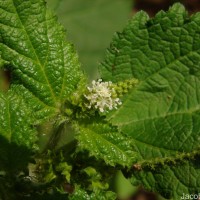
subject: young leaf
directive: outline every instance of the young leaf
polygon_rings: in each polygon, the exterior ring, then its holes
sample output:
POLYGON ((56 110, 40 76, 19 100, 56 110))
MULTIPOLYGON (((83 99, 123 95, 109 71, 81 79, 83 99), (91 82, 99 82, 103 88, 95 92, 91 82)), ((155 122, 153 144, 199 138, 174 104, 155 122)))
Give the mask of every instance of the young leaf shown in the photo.
POLYGON ((68 97, 75 89, 81 77, 78 60, 72 46, 64 41, 65 35, 63 28, 57 21, 55 16, 48 10, 46 8, 45 2, 42 0, 32 0, 28 1, 20 0, 0 0, 0 55, 2 59, 9 62, 9 69, 11 69, 13 76, 13 83, 23 85, 23 87, 27 89, 27 95, 31 98, 36 98, 38 103, 40 103, 42 107, 53 110, 52 112, 58 112, 64 99, 68 97))
POLYGON ((8 171, 11 169, 14 171, 16 171, 23 166, 23 167, 27 166, 25 165, 28 161, 28 156, 34 148, 34 144, 36 140, 36 133, 35 129, 31 126, 32 122, 31 112, 27 108, 25 104, 22 99, 11 91, 9 91, 8 94, 0 94, 0 120, 1 118, 0 129, 0 170, 2 169, 8 171))
POLYGON ((91 156, 94 156, 99 159, 104 159, 104 161, 108 164, 112 166, 114 166, 117 164, 130 167, 132 163, 136 160, 136 154, 133 149, 133 147, 131 143, 131 140, 127 141, 125 136, 124 136, 119 132, 115 129, 106 124, 99 123, 99 124, 95 123, 94 124, 86 126, 81 125, 83 126, 78 127, 79 129, 79 133, 75 136, 78 141, 78 146, 79 150, 88 150, 91 156))
POLYGON ((84 199, 91 200, 115 200, 116 198, 116 194, 114 192, 110 191, 97 191, 90 194, 86 194, 88 193, 83 190, 78 188, 76 188, 76 192, 70 196, 72 197, 68 198, 71 200, 78 200, 82 199, 86 200, 84 199))
MULTIPOLYGON (((117 110, 109 114, 107 118, 112 124, 118 126, 120 130, 130 136, 134 140, 136 148, 141 156, 141 161, 156 160, 157 158, 164 159, 169 156, 175 159, 175 156, 184 152, 189 153, 195 150, 199 147, 200 94, 200 70, 199 66, 200 60, 200 14, 198 13, 189 17, 183 6, 179 4, 175 4, 168 12, 159 12, 154 19, 149 19, 147 15, 143 12, 138 13, 128 24, 122 33, 116 34, 110 48, 107 53, 106 59, 102 66, 102 76, 104 80, 111 80, 114 82, 122 81, 128 79, 135 78, 139 80, 139 84, 128 93, 122 100, 122 106, 117 110)), ((176 184, 171 181, 172 170, 170 167, 168 171, 163 170, 163 178, 167 183, 159 184, 159 179, 155 179, 150 174, 151 182, 150 184, 146 177, 141 180, 146 187, 160 191, 164 188, 170 191, 173 198, 177 197, 176 184), (171 174, 167 173, 171 170, 171 174)), ((192 175, 188 175, 193 171, 200 171, 192 165, 186 178, 191 178, 192 189, 197 189, 200 185, 192 175)), ((180 164, 179 168, 183 173, 186 168, 180 164)), ((184 182, 185 177, 183 176, 178 178, 180 182, 184 182)), ((184 187, 189 189, 190 185, 186 184, 184 187)))

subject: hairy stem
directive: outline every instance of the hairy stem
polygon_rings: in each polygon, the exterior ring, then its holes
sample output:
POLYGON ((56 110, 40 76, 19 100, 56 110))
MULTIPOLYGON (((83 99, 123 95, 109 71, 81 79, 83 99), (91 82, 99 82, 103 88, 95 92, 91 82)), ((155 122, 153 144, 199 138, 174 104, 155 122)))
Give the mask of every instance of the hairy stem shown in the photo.
POLYGON ((63 123, 58 126, 53 126, 53 130, 48 142, 45 149, 44 150, 45 153, 46 151, 55 149, 56 146, 59 141, 63 128, 64 130, 65 123, 63 123))

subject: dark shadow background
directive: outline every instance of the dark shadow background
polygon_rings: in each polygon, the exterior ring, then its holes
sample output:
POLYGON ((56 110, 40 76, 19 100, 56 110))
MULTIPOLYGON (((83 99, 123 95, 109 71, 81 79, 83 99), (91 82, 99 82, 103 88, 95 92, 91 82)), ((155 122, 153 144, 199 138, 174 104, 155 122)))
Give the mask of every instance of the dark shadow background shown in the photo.
POLYGON ((145 10, 150 16, 154 16, 158 11, 163 10, 168 10, 169 6, 176 2, 180 2, 185 5, 186 8, 189 12, 191 14, 200 10, 200 1, 198 0, 163 0, 134 0, 134 11, 136 12, 141 10, 145 10))

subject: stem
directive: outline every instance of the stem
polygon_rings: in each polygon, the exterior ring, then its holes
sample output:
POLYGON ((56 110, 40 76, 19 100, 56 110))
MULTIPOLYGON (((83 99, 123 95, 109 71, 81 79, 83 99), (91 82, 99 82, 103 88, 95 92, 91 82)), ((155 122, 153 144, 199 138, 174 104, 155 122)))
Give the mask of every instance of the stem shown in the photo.
POLYGON ((63 121, 63 123, 56 127, 53 127, 52 135, 51 135, 49 140, 47 144, 45 150, 44 148, 44 152, 46 152, 50 149, 51 150, 55 149, 56 146, 59 141, 62 131, 64 127, 65 123, 63 121))

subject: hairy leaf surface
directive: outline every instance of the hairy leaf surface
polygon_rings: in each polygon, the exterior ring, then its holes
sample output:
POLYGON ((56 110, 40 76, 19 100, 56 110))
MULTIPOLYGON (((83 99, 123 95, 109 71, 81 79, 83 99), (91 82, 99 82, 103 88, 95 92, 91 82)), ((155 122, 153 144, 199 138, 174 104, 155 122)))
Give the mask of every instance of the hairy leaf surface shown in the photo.
POLYGON ((179 165, 167 166, 167 165, 163 167, 159 167, 154 170, 143 170, 139 172, 134 172, 134 176, 131 179, 132 184, 136 185, 137 186, 141 184, 143 185, 145 184, 146 189, 157 191, 161 194, 167 199, 170 199, 177 200, 182 198, 184 194, 187 195, 195 194, 197 195, 199 194, 200 186, 200 168, 199 159, 195 161, 189 161, 182 163, 179 165))
POLYGON ((119 164, 123 166, 127 166, 130 167, 133 162, 134 162, 136 158, 136 154, 133 150, 133 147, 131 141, 127 141, 125 136, 124 136, 115 129, 106 124, 102 124, 101 123, 97 124, 94 124, 86 126, 83 126, 79 127, 79 133, 76 137, 78 141, 79 149, 82 150, 88 150, 91 156, 94 156, 99 159, 104 159, 106 163, 110 165, 115 166, 115 164, 119 164))
POLYGON ((0 94, 0 117, 1 121, 0 126, 0 169, 7 170, 11 169, 13 170, 17 170, 19 166, 23 166, 28 160, 28 156, 33 149, 36 141, 36 133, 35 129, 31 126, 32 122, 31 112, 26 106, 23 100, 18 96, 11 91, 7 94, 0 94))
MULTIPOLYGON (((200 61, 200 13, 189 17, 181 4, 176 4, 167 12, 160 11, 155 18, 151 19, 143 12, 138 13, 127 25, 123 32, 116 35, 115 36, 107 53, 106 59, 102 66, 102 76, 104 80, 111 80, 115 82, 121 81, 132 78, 138 79, 140 83, 127 94, 122 100, 122 106, 116 111, 107 116, 111 123, 118 126, 121 131, 134 139, 137 150, 140 154, 140 160, 143 161, 153 160, 158 158, 161 160, 169 156, 173 159, 178 154, 191 152, 199 147, 200 133, 199 127, 200 115, 200 69, 199 65, 200 61)), ((159 179, 154 177, 154 172, 150 172, 141 182, 148 188, 152 188, 158 191, 167 190, 172 190, 171 194, 174 198, 181 194, 181 192, 192 191, 199 188, 200 184, 191 174, 199 174, 199 167, 193 165, 189 162, 190 167, 180 166, 168 168, 158 175, 159 179), (184 176, 175 176, 178 169, 182 175, 187 168, 187 174, 184 176), (190 183, 184 185, 184 179, 190 179, 190 183)))
POLYGON ((45 2, 42 0, 32 0, 28 1, 20 0, 0 0, 0 55, 2 59, 9 62, 9 68, 12 72, 13 78, 13 83, 22 85, 22 86, 27 89, 27 100, 32 101, 28 98, 36 98, 38 103, 47 110, 47 113, 58 112, 62 103, 63 99, 68 97, 76 88, 81 76, 79 69, 79 64, 75 53, 71 45, 71 44, 65 42, 65 34, 62 27, 58 23, 55 16, 50 12, 46 8, 45 2))

